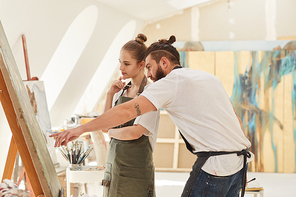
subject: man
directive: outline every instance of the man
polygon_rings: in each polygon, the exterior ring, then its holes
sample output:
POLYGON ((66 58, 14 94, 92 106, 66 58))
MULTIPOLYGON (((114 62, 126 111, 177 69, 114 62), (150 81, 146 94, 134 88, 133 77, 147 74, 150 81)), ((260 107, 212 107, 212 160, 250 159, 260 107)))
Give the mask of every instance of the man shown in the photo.
POLYGON ((193 166, 192 171, 183 191, 182 197, 189 196, 193 196, 197 197, 204 196, 208 197, 221 196, 239 196, 241 188, 243 197, 244 193, 246 179, 247 157, 251 157, 250 153, 247 149, 252 145, 242 132, 240 121, 235 112, 231 102, 220 80, 214 76, 205 72, 180 67, 180 57, 178 51, 171 45, 176 39, 172 35, 169 40, 161 40, 152 44, 147 50, 146 59, 147 76, 155 82, 149 85, 140 96, 127 103, 118 106, 111 109, 94 120, 82 126, 56 134, 57 138, 55 146, 65 145, 70 141, 75 139, 85 132, 107 129, 125 122, 147 112, 162 108, 166 109, 171 118, 178 128, 189 150, 198 156, 197 160, 193 166))

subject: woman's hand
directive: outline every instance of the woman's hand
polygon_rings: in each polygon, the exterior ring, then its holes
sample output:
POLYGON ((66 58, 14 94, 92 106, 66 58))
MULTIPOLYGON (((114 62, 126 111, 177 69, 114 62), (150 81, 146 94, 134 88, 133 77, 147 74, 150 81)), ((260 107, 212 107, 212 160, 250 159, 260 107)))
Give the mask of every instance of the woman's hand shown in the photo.
POLYGON ((118 80, 113 81, 113 82, 109 90, 108 89, 108 93, 113 95, 118 92, 122 89, 124 88, 125 84, 126 83, 120 80, 123 80, 123 78, 121 75, 118 80))

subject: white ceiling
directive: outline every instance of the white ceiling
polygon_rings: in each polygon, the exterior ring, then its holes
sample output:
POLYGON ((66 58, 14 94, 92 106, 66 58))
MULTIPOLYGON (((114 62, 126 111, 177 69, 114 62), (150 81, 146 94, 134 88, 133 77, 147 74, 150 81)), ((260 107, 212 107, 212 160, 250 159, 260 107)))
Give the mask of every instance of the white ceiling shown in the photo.
POLYGON ((168 15, 172 14, 176 12, 193 6, 199 5, 210 2, 216 0, 97 0, 100 2, 110 6, 114 8, 129 14, 137 18, 141 19, 145 21, 153 20, 157 18, 164 17, 168 15))

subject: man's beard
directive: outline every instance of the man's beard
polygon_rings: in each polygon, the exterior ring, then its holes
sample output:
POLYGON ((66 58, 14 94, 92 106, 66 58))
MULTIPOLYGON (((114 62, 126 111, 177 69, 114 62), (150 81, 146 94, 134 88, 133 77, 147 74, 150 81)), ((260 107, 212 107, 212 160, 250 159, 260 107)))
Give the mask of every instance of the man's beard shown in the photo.
POLYGON ((155 78, 152 79, 155 81, 156 81, 166 76, 160 65, 158 63, 158 69, 157 67, 155 78))

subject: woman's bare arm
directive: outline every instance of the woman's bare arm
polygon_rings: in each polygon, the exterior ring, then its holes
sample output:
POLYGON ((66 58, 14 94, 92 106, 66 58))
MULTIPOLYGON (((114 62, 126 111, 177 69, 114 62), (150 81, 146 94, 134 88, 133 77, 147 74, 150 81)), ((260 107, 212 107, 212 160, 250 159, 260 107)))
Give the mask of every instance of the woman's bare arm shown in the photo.
POLYGON ((121 128, 114 129, 110 129, 108 132, 110 138, 114 138, 120 140, 132 140, 140 138, 145 132, 147 130, 143 126, 138 124, 139 125, 135 125, 121 128))

